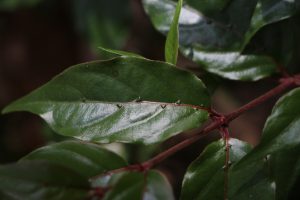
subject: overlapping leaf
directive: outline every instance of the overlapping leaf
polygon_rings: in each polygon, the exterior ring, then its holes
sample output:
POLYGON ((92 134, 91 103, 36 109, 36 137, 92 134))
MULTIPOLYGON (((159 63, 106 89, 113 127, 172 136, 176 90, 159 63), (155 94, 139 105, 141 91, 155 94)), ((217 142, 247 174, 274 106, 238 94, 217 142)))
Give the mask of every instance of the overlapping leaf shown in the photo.
POLYGON ((34 200, 44 199, 49 200, 53 199, 58 200, 72 199, 77 200, 85 199, 88 197, 89 185, 88 181, 85 178, 73 171, 60 165, 45 161, 26 161, 18 163, 0 166, 0 199, 13 200, 19 199, 34 200))
MULTIPOLYGON (((209 199, 213 200, 224 199, 224 189, 225 185, 224 181, 225 173, 224 169, 225 159, 225 146, 223 141, 220 140, 209 145, 200 156, 189 167, 184 178, 181 199, 185 200, 192 199, 209 199)), ((248 144, 235 139, 231 139, 230 142, 231 147, 230 152, 230 160, 232 164, 228 173, 228 198, 231 199, 243 200, 250 199, 259 199, 263 200, 270 199, 274 199, 275 191, 273 184, 268 177, 268 174, 262 161, 251 164, 244 168, 235 167, 239 160, 249 152, 251 148, 248 144)))
POLYGON ((62 200, 67 199, 93 199, 93 197, 107 199, 121 199, 144 200, 148 199, 159 200, 170 200, 174 199, 171 187, 163 175, 155 171, 150 171, 146 173, 136 172, 128 172, 104 175, 103 173, 107 171, 125 166, 125 161, 117 155, 94 144, 72 141, 63 142, 40 148, 31 153, 15 164, 0 166, 0 198, 10 200, 21 199, 36 200, 43 199, 47 200, 52 199, 62 200), (103 176, 95 176, 103 174, 103 176))
POLYGON ((274 61, 269 57, 264 56, 248 55, 243 55, 237 52, 210 52, 196 51, 189 49, 184 49, 183 52, 188 55, 192 55, 201 65, 205 69, 210 72, 218 75, 222 77, 234 80, 258 80, 262 78, 266 77, 273 73, 275 69, 274 61))
POLYGON ((131 57, 120 57, 111 60, 80 64, 65 71, 43 86, 5 108, 4 113, 15 111, 28 111, 39 115, 57 132, 63 135, 76 137, 80 139, 101 142, 133 142, 152 143, 164 140, 180 132, 198 127, 208 119, 208 113, 204 110, 195 108, 184 104, 191 104, 197 106, 209 107, 209 99, 207 90, 201 81, 195 76, 166 63, 131 57))
POLYGON ((23 158, 22 161, 27 160, 43 160, 51 162, 65 167, 71 169, 87 179, 89 178, 110 170, 120 168, 126 165, 126 162, 122 158, 115 154, 94 144, 75 141, 67 141, 58 143, 43 147, 36 150, 32 152, 23 158))
MULTIPOLYGON (((223 77, 235 80, 257 80, 270 75, 275 72, 275 63, 268 56, 249 54, 242 54, 243 50, 255 33, 264 26, 287 18, 299 12, 300 4, 296 1, 266 0, 244 1, 240 0, 222 1, 205 1, 187 0, 185 5, 182 10, 179 22, 179 30, 181 49, 184 54, 203 66, 208 71, 217 74, 223 77)), ((164 34, 168 31, 175 8, 174 2, 170 0, 143 0, 144 6, 155 27, 164 34)))
POLYGON ((111 181, 114 186, 110 191, 108 191, 104 198, 106 200, 126 199, 139 200, 146 200, 150 199, 157 200, 173 200, 174 198, 173 193, 171 187, 164 176, 156 171, 152 170, 145 174, 136 172, 124 173, 116 182, 115 180, 111 181))

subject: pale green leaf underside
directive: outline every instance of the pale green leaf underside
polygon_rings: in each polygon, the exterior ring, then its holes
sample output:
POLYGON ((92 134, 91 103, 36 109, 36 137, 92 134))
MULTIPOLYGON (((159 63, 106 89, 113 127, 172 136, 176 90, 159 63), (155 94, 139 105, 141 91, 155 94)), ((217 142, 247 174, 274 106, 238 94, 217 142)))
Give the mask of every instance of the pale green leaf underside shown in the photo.
POLYGON ((205 110, 194 109, 186 104, 208 107, 210 102, 207 90, 201 81, 192 74, 165 63, 132 57, 120 57, 107 61, 86 63, 77 65, 65 71, 43 86, 5 108, 4 113, 16 111, 28 111, 39 115, 57 132, 63 135, 72 136, 84 140, 100 142, 131 142, 152 143, 162 141, 180 132, 201 126, 208 118, 208 114, 205 110), (179 100, 183 105, 174 104, 179 100))

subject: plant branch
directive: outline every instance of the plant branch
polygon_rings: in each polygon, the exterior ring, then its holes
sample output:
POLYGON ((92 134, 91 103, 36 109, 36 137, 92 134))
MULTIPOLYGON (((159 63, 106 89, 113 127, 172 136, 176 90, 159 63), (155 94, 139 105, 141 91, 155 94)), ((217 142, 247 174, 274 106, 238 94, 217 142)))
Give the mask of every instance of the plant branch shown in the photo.
POLYGON ((296 78, 292 77, 287 78, 281 79, 281 84, 262 95, 243 106, 236 110, 226 115, 225 116, 226 120, 229 122, 233 120, 239 116, 246 111, 247 111, 263 103, 273 97, 281 93, 288 88, 292 86, 296 85, 296 78))
POLYGON ((156 156, 140 164, 135 164, 114 170, 108 172, 91 178, 94 179, 106 175, 127 171, 146 171, 164 160, 170 156, 171 156, 180 150, 194 143, 212 131, 228 125, 231 121, 235 119, 247 111, 265 102, 271 98, 281 93, 290 87, 294 86, 299 85, 299 79, 300 75, 296 75, 293 77, 288 77, 281 79, 280 84, 276 87, 270 90, 264 94, 253 100, 236 110, 228 114, 224 115, 213 112, 212 121, 197 134, 193 136, 182 141, 168 149, 162 152, 156 156))

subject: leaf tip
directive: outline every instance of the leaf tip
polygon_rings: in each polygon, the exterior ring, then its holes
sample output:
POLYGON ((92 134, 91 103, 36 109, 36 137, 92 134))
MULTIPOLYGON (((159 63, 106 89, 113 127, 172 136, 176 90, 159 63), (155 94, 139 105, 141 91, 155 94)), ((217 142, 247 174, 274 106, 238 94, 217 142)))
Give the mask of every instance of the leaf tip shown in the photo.
POLYGON ((1 110, 1 114, 7 114, 11 112, 12 112, 10 108, 10 105, 9 105, 5 107, 1 110))

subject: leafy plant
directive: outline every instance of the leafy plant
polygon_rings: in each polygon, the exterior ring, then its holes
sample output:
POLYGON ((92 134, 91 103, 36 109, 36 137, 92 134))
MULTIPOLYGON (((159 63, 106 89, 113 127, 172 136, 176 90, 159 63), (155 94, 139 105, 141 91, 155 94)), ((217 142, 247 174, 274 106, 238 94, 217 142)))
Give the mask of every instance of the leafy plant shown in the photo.
MULTIPOLYGON (((165 48, 165 62, 150 60, 133 53, 101 48, 103 50, 120 56, 109 60, 84 63, 69 68, 35 91, 7 106, 2 112, 28 111, 38 115, 46 121, 53 130, 59 134, 79 139, 71 141, 65 141, 40 148, 26 156, 16 163, 0 166, 0 199, 175 199, 171 187, 164 175, 152 168, 168 157, 197 141, 214 130, 220 131, 222 139, 208 145, 195 161, 190 164, 184 177, 181 194, 181 200, 198 199, 298 199, 300 194, 296 188, 300 178, 300 110, 298 106, 300 99, 300 75, 288 73, 297 71, 293 65, 296 54, 291 47, 288 56, 270 48, 260 52, 252 45, 256 40, 266 42, 270 32, 263 27, 298 23, 297 16, 300 9, 300 1, 266 0, 246 1, 238 0, 216 1, 206 1, 186 0, 184 5, 182 0, 176 3, 170 0, 143 0, 144 7, 155 27, 167 36, 165 48), (277 86, 238 109, 226 114, 216 112, 212 107, 210 100, 210 93, 202 81, 194 74, 176 67, 178 48, 184 56, 189 57, 209 73, 233 80, 254 81, 276 74, 280 77, 277 86), (237 139, 230 138, 228 127, 232 121, 247 111, 293 87, 293 89, 279 99, 266 122, 260 143, 255 147, 237 139), (135 164, 127 164, 123 158, 101 147, 98 143, 110 143, 114 142, 152 144, 161 142, 184 131, 203 126, 202 130, 144 162, 135 164), (288 68, 281 67, 281 63, 286 64, 288 68)), ((279 38, 284 41, 289 38, 279 38)))

